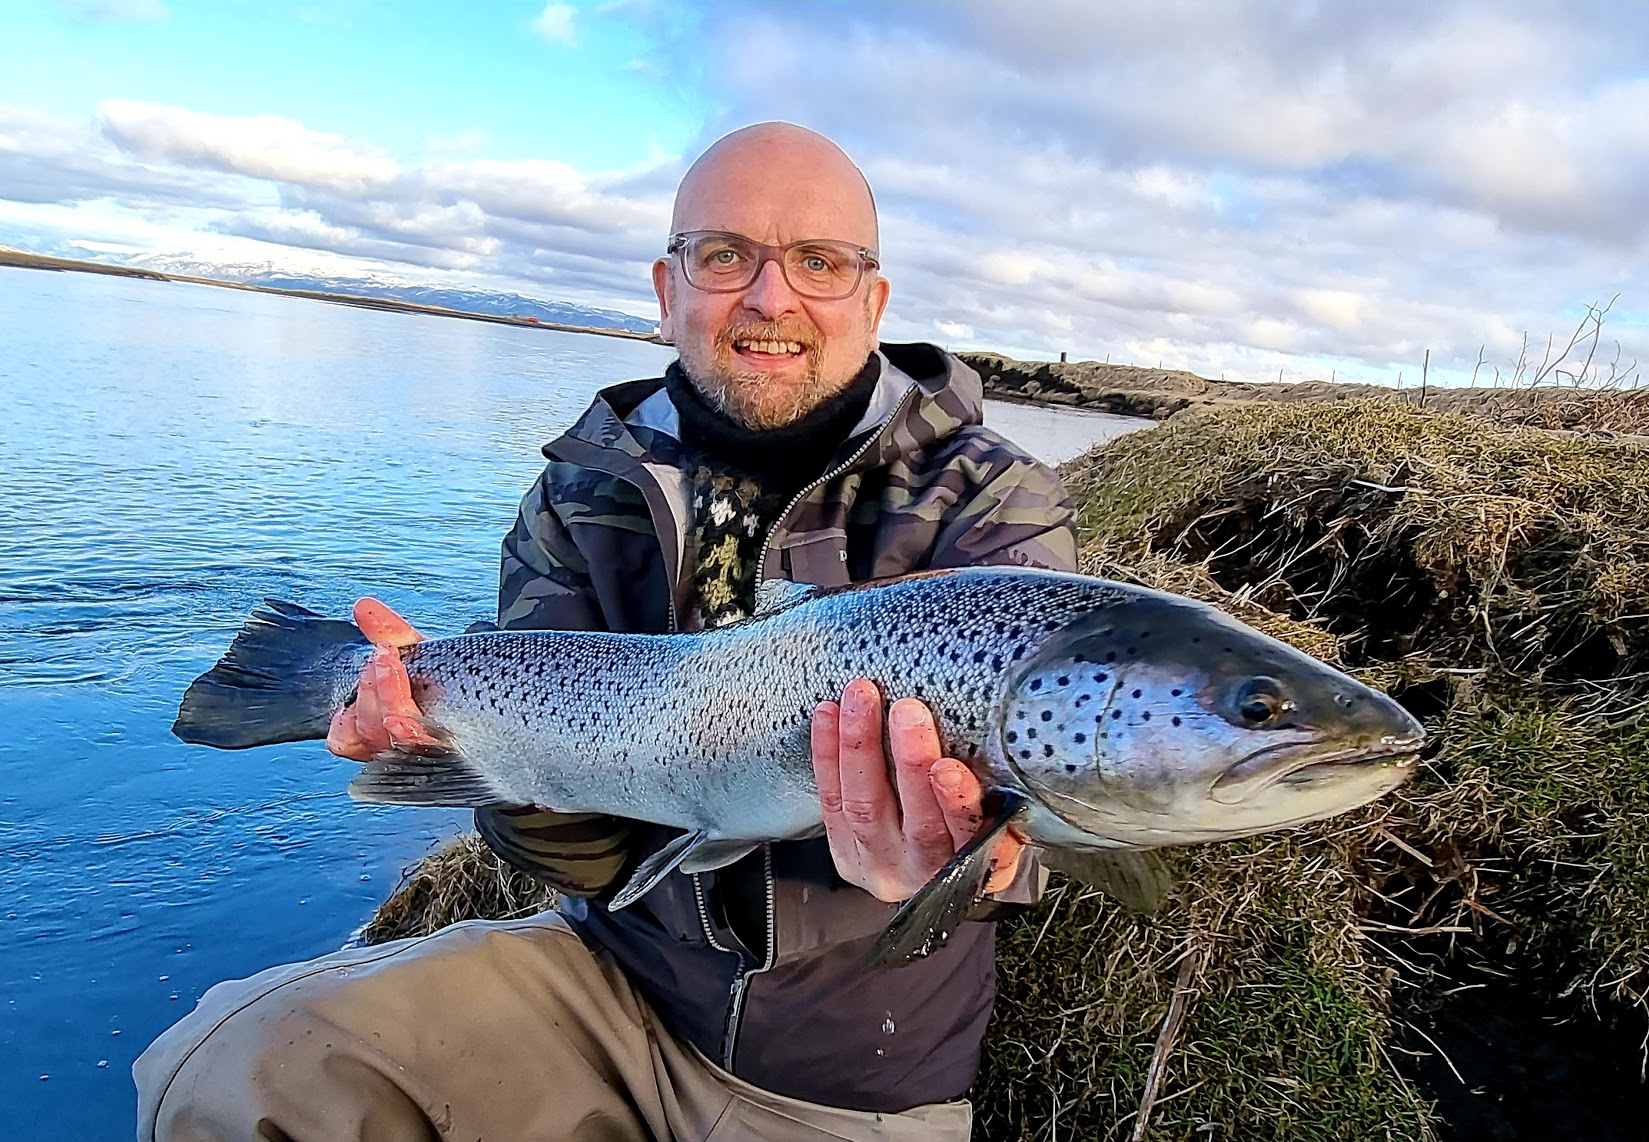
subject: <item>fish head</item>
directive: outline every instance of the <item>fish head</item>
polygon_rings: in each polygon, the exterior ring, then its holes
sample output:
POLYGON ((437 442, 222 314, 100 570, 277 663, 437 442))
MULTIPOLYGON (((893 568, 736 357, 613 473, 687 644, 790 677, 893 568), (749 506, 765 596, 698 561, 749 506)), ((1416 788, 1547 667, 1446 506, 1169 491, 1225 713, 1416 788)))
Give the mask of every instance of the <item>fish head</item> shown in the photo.
POLYGON ((1366 803, 1401 785, 1412 773, 1426 735, 1418 721, 1389 696, 1202 603, 1144 591, 1136 601, 1090 613, 1052 634, 1006 678, 999 702, 997 751, 1013 780, 1037 801, 1027 828, 1053 843, 1149 847, 1236 838, 1328 817, 1366 803))

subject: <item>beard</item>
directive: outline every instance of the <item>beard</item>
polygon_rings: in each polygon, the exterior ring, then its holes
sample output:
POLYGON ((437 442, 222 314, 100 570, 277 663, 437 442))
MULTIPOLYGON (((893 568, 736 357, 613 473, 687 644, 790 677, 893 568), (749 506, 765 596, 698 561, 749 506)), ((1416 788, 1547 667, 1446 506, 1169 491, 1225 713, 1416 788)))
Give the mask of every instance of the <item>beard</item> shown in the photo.
POLYGON ((820 369, 820 339, 816 331, 784 322, 755 322, 731 326, 718 333, 707 358, 678 345, 684 371, 708 402, 735 422, 754 430, 774 430, 792 425, 836 395, 853 380, 856 373, 840 378, 825 378, 820 369), (807 368, 801 378, 776 376, 744 367, 733 347, 738 341, 794 341, 802 345, 807 368))

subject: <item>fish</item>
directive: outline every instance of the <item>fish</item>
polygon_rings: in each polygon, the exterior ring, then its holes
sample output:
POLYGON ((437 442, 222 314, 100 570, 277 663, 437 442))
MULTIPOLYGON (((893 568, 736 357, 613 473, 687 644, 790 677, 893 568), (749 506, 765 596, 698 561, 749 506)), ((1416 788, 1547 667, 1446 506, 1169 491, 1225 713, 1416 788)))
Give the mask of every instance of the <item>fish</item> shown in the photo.
MULTIPOLYGON (((813 710, 860 676, 876 681, 887 700, 914 696, 931 708, 947 754, 966 763, 983 782, 986 814, 979 834, 899 910, 865 957, 869 968, 892 967, 929 954, 982 905, 995 839, 1008 829, 1053 867, 1141 908, 1153 907, 1169 889, 1159 849, 1239 838, 1324 819, 1375 800, 1408 780, 1427 741, 1424 727, 1393 698, 1203 602, 1149 588, 1073 573, 1021 567, 975 567, 932 571, 826 589, 774 579, 760 583, 752 616, 712 630, 664 635, 577 631, 501 631, 432 638, 402 650, 413 694, 435 743, 394 748, 364 763, 347 786, 363 802, 472 808, 522 805, 607 814, 674 827, 682 833, 642 863, 608 905, 624 909, 674 872, 701 873, 729 865, 766 843, 824 834, 809 740, 813 710)), ((271 598, 242 628, 221 660, 187 687, 173 730, 181 740, 229 750, 324 738, 334 713, 349 702, 372 648, 355 624, 271 598)))

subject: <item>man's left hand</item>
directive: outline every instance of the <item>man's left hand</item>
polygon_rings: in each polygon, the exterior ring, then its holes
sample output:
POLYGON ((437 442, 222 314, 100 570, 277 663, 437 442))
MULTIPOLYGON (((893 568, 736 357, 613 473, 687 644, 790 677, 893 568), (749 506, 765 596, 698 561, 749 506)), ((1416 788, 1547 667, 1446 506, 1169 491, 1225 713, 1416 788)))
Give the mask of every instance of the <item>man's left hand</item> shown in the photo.
MULTIPOLYGON (((846 686, 840 703, 822 702, 812 718, 812 755, 826 833, 839 876, 889 903, 909 899, 979 832, 983 820, 981 783, 962 761, 943 756, 933 716, 923 702, 908 697, 894 702, 886 711, 888 741, 893 756, 892 779, 883 745, 883 701, 874 683, 858 678, 846 686)), ((996 844, 986 892, 1000 892, 1013 882, 1023 848, 1022 842, 1006 830, 996 844)))

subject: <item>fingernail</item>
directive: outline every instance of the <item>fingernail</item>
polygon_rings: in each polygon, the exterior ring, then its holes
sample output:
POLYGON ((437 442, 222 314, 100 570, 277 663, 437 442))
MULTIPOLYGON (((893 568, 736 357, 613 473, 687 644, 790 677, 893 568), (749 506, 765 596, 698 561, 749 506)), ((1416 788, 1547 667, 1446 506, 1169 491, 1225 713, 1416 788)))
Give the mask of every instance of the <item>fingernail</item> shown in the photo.
POLYGON ((933 780, 947 793, 957 793, 962 787, 962 776, 958 771, 958 767, 951 765, 941 765, 935 767, 932 773, 933 780))

